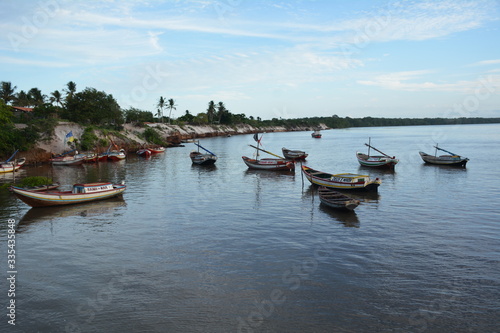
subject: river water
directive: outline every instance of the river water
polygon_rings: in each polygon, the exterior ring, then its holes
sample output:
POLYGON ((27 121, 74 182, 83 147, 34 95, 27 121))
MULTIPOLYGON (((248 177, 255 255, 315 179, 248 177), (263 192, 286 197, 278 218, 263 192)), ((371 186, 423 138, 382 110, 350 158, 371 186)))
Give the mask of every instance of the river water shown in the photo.
MULTIPOLYGON (((215 167, 192 166, 188 154, 196 147, 189 143, 148 159, 129 156, 126 161, 74 167, 25 167, 15 175, 17 179, 33 175, 48 176, 62 184, 108 180, 115 182, 125 181, 128 187, 122 198, 88 204, 54 208, 31 209, 6 190, 0 191, 1 299, 2 309, 0 332, 29 332, 499 332, 500 305, 500 124, 480 125, 360 128, 322 131, 323 139, 312 139, 309 132, 265 133, 263 139, 264 149, 281 154, 281 147, 305 149, 309 154, 306 164, 316 169, 333 173, 354 172, 382 178, 378 193, 356 195, 362 202, 353 213, 340 213, 321 206, 316 191, 299 172, 248 171, 240 156, 253 156, 252 135, 202 139, 201 144, 219 156, 215 167), (373 146, 401 160, 393 173, 359 167, 355 154, 357 150, 365 152, 369 136, 373 146), (420 150, 434 154, 434 144, 470 158, 467 168, 444 167, 425 165, 418 154, 420 150), (8 219, 16 219, 16 266, 15 297, 8 297, 7 239, 8 219), (16 326, 8 324, 8 304, 15 298, 16 326)), ((13 175, 1 175, 0 183, 11 182, 13 175)))

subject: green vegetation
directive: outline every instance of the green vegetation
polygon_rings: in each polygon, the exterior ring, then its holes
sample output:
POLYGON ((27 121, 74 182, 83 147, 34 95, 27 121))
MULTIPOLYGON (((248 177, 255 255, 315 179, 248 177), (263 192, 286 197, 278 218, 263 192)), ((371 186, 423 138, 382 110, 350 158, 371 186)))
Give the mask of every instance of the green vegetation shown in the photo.
MULTIPOLYGON (((96 131, 100 131, 104 137, 111 134, 117 137, 124 138, 120 131, 125 123, 131 123, 141 127, 147 122, 157 122, 180 125, 223 125, 232 126, 244 123, 254 127, 282 126, 290 130, 297 128, 316 128, 323 124, 330 128, 425 125, 500 123, 500 118, 377 118, 369 117, 359 118, 341 117, 334 115, 327 117, 309 117, 293 119, 279 119, 263 120, 259 117, 247 116, 243 113, 237 114, 231 112, 222 101, 217 102, 209 101, 206 111, 191 114, 188 109, 183 116, 172 119, 172 112, 177 109, 176 100, 162 97, 158 100, 156 112, 131 108, 122 110, 112 95, 89 87, 78 93, 75 81, 69 81, 64 89, 51 92, 49 98, 37 88, 31 88, 28 92, 22 91, 16 92, 17 87, 3 80, 0 84, 0 155, 10 155, 15 149, 26 150, 31 148, 38 140, 51 138, 58 121, 65 119, 86 126, 86 130, 78 142, 82 150, 90 150, 96 146, 104 146, 108 144, 107 140, 97 138, 96 131), (33 108, 32 111, 15 110, 12 106, 33 108), (168 117, 164 116, 164 109, 170 110, 168 117), (13 123, 25 125, 16 128, 13 123)), ((149 127, 144 131, 144 139, 153 144, 165 145, 160 133, 149 127)))
POLYGON ((21 187, 32 187, 44 185, 49 185, 53 183, 53 180, 50 178, 39 176, 34 176, 30 177, 27 177, 21 180, 21 187))
POLYGON ((167 146, 167 143, 163 141, 160 133, 156 130, 153 128, 149 127, 147 128, 146 128, 143 134, 145 140, 150 143, 157 145, 163 146, 167 146))

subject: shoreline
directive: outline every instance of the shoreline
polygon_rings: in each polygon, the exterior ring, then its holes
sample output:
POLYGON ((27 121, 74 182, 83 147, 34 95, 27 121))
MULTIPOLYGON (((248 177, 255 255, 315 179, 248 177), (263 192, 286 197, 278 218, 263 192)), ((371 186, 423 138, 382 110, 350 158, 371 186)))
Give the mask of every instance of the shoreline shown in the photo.
MULTIPOLYGON (((152 128, 156 130, 167 144, 166 148, 177 147, 181 145, 184 141, 189 140, 220 136, 227 136, 268 132, 312 131, 316 129, 309 126, 300 126, 291 128, 287 128, 283 126, 255 127, 247 124, 229 125, 171 125, 159 123, 145 123, 140 126, 130 124, 124 124, 124 129, 118 132, 119 136, 111 134, 104 134, 98 131, 93 132, 101 139, 107 139, 111 138, 119 147, 124 149, 128 153, 134 153, 140 148, 157 146, 146 141, 143 137, 144 131, 148 128, 152 128)), ((71 132, 75 138, 79 141, 85 129, 84 127, 79 124, 70 122, 60 122, 55 128, 52 137, 48 140, 42 140, 36 143, 35 147, 27 151, 19 152, 17 158, 26 158, 26 165, 35 165, 43 163, 48 163, 53 154, 58 154, 72 149, 67 143, 66 135, 71 132)), ((319 129, 324 130, 329 129, 326 125, 320 124, 319 129)), ((97 147, 99 151, 104 151, 108 147, 97 147)))

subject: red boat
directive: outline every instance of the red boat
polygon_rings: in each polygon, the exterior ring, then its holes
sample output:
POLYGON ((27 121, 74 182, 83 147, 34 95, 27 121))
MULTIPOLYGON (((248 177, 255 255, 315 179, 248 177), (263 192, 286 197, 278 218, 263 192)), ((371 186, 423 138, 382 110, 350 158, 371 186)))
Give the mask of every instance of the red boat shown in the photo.
POLYGON ((138 155, 142 157, 146 157, 144 158, 150 157, 152 153, 151 150, 150 150, 146 148, 147 149, 139 149, 137 152, 138 155))
POLYGON ((148 148, 152 154, 164 153, 165 152, 165 148, 163 147, 158 147, 156 148, 148 148))

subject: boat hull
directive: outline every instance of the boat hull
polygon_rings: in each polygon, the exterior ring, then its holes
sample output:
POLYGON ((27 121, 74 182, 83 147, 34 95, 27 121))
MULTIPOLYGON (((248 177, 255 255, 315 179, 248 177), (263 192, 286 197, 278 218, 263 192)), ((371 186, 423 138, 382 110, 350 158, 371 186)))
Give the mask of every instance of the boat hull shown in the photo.
POLYGON ((150 150, 152 154, 164 153, 165 152, 165 148, 164 147, 160 147, 158 148, 149 148, 149 150, 150 150))
POLYGON ((466 165, 469 160, 468 158, 460 157, 462 156, 453 155, 449 155, 435 156, 427 154, 423 152, 419 152, 420 155, 422 159, 425 163, 437 165, 456 166, 462 167, 466 167, 466 165))
POLYGON ((126 187, 125 185, 114 185, 112 190, 102 191, 94 193, 73 193, 70 191, 63 192, 43 191, 38 191, 26 190, 18 187, 12 186, 11 189, 20 200, 33 207, 38 207, 57 206, 75 204, 107 199, 110 198, 115 197, 121 194, 125 191, 126 187))
POLYGON ((263 170, 295 170, 295 164, 293 161, 289 161, 282 159, 276 159, 268 158, 257 160, 253 159, 243 156, 242 158, 245 163, 248 167, 252 169, 263 170))
POLYGON ((25 158, 23 158, 15 162, 4 162, 0 163, 0 173, 3 173, 14 172, 21 168, 25 163, 25 158))
POLYGON ((117 153, 112 153, 114 152, 110 153, 109 153, 107 157, 109 161, 110 160, 113 161, 117 161, 124 160, 126 157, 125 153, 121 152, 117 153))
POLYGON ((284 148, 282 148, 282 150, 283 154, 286 159, 297 160, 304 160, 307 158, 308 154, 303 151, 297 150, 292 150, 284 148))
POLYGON ((325 187, 319 187, 319 194, 320 202, 325 205, 329 207, 334 209, 347 210, 351 211, 355 209, 359 205, 360 201, 347 196, 341 193, 332 190, 325 187))
POLYGON ((54 158, 49 161, 53 164, 51 165, 60 166, 71 166, 80 165, 84 163, 85 159, 85 157, 81 156, 79 157, 72 157, 54 158))
POLYGON ((142 157, 145 157, 146 158, 151 156, 152 154, 152 152, 148 149, 141 149, 137 151, 137 154, 142 157))
POLYGON ((362 191, 377 191, 382 182, 379 178, 373 179, 366 175, 342 174, 331 174, 315 170, 305 166, 302 166, 302 171, 305 177, 313 184, 335 189, 340 190, 347 190, 351 191, 355 190, 362 191))
POLYGON ((193 152, 189 154, 193 164, 200 165, 214 165, 217 160, 217 156, 216 156, 209 154, 204 154, 197 152, 193 152))
POLYGON ((359 152, 356 153, 356 154, 358 161, 360 165, 369 167, 390 168, 394 168, 394 166, 400 161, 397 159, 384 156, 370 156, 366 154, 359 152))

